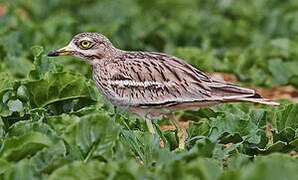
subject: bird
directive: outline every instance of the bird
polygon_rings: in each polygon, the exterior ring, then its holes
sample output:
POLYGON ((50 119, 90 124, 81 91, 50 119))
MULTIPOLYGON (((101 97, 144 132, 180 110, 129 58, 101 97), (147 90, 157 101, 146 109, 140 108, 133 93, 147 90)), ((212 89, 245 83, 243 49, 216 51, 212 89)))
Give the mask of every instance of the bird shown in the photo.
POLYGON ((184 60, 174 56, 157 52, 129 51, 120 50, 113 45, 107 37, 100 33, 94 33, 86 32, 75 35, 68 45, 60 49, 52 51, 46 55, 51 57, 65 55, 76 57, 84 60, 90 63, 93 75, 93 79, 99 91, 114 105, 119 108, 125 108, 128 113, 136 114, 144 119, 150 133, 156 133, 151 120, 163 118, 166 115, 177 129, 177 135, 179 143, 178 148, 183 150, 185 148, 186 132, 174 115, 174 112, 180 110, 197 110, 203 107, 210 107, 221 103, 238 102, 248 102, 265 104, 270 105, 280 105, 279 103, 263 98, 254 90, 238 86, 228 82, 212 77, 192 66, 184 60))

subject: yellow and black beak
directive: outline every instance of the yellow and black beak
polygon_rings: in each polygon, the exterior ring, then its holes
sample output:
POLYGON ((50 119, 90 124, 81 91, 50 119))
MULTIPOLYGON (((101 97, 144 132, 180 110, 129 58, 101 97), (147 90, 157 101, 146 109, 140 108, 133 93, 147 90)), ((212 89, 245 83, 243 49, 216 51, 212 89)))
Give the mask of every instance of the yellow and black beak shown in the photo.
POLYGON ((60 49, 52 51, 51 52, 46 55, 48 56, 55 56, 66 55, 70 54, 70 53, 75 51, 75 50, 70 48, 66 46, 67 47, 64 47, 60 49))

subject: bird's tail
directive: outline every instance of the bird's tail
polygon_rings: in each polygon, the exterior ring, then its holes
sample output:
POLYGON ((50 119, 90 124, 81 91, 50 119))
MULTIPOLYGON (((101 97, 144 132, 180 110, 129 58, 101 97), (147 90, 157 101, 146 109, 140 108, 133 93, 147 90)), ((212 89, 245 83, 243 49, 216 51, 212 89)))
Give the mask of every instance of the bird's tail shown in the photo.
POLYGON ((262 97, 252 89, 240 87, 238 86, 224 81, 214 80, 212 84, 208 84, 211 89, 212 95, 221 99, 220 101, 223 102, 251 102, 263 104, 278 106, 281 103, 274 102, 268 99, 262 97))
POLYGON ((238 98, 225 100, 222 102, 250 102, 264 104, 269 105, 278 106, 281 104, 276 102, 269 100, 271 99, 259 98, 251 98, 247 97, 249 98, 238 98))

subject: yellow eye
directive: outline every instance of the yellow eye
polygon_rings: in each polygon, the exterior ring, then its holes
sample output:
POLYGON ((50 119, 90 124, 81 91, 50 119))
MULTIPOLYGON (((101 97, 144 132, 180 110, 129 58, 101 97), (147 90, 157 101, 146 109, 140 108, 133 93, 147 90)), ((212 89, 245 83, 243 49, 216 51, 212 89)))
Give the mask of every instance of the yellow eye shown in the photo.
POLYGON ((91 46, 89 45, 92 44, 88 41, 83 41, 82 40, 81 45, 83 48, 87 48, 91 46))

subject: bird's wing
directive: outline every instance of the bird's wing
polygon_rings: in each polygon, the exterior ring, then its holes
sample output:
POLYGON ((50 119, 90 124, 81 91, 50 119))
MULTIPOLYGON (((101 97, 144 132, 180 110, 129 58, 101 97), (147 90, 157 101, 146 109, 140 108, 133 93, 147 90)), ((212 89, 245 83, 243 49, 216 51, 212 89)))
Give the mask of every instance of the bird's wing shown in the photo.
POLYGON ((255 94, 254 90, 243 88, 218 80, 213 79, 190 65, 183 60, 176 57, 160 53, 142 52, 128 52, 105 64, 105 74, 107 80, 106 84, 112 92, 112 96, 114 96, 123 104, 134 106, 170 106, 186 102, 209 101, 220 101, 224 98, 233 97, 247 97, 252 96, 255 94))

